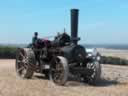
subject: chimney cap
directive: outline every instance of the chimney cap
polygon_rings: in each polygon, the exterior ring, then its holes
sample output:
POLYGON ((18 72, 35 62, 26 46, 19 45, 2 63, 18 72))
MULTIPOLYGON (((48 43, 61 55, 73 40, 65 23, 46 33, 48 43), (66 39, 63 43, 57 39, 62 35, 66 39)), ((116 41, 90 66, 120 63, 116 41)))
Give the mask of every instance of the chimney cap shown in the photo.
POLYGON ((79 11, 79 9, 74 8, 72 9, 70 10, 73 11, 71 10, 79 11))

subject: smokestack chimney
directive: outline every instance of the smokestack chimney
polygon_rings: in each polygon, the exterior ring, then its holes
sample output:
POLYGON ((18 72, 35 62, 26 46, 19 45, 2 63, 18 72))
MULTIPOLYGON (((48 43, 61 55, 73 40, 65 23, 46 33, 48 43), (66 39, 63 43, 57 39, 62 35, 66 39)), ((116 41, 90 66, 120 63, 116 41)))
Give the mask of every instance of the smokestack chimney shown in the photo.
POLYGON ((74 44, 77 44, 78 40, 78 20, 79 10, 77 9, 71 9, 71 37, 74 44))

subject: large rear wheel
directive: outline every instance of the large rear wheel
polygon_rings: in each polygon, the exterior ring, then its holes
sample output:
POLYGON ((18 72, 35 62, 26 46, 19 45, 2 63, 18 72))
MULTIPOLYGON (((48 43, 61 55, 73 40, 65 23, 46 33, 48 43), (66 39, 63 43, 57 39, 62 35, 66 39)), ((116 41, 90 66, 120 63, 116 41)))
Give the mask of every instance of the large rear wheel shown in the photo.
POLYGON ((50 80, 52 80, 55 84, 60 85, 65 85, 65 83, 66 83, 68 79, 69 69, 67 59, 61 56, 57 56, 59 57, 54 58, 52 61, 50 68, 50 80))
POLYGON ((18 76, 22 78, 28 78, 26 79, 32 78, 34 71, 35 66, 34 66, 36 63, 35 56, 33 50, 28 48, 20 48, 17 50, 16 59, 16 71, 18 76))

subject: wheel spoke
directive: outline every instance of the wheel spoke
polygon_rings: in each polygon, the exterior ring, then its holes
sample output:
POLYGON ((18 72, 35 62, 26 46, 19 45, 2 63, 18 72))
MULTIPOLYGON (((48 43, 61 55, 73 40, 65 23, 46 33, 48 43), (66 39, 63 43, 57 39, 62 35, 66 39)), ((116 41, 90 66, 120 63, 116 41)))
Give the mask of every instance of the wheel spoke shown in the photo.
POLYGON ((23 58, 24 58, 24 56, 20 51, 19 55, 23 58))
POLYGON ((57 81, 59 76, 58 75, 56 72, 53 76, 55 77, 53 77, 55 81, 57 81))
POLYGON ((25 69, 23 65, 22 67, 17 70, 19 72, 23 70, 24 69, 25 69))
POLYGON ((23 65, 24 69, 27 69, 28 65, 24 64, 23 65))
POLYGON ((23 64, 24 62, 21 60, 17 60, 18 65, 19 64, 23 64))

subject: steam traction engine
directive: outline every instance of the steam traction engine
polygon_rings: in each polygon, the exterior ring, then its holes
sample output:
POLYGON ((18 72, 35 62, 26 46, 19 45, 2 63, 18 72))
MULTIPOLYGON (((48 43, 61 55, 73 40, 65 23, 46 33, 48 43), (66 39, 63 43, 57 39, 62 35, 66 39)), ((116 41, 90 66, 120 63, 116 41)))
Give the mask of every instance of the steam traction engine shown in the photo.
POLYGON ((24 78, 28 78, 26 79, 32 78, 34 72, 38 72, 43 74, 51 80, 56 84, 61 85, 63 85, 68 81, 69 73, 76 75, 74 76, 79 76, 86 82, 90 84, 96 84, 98 80, 99 81, 101 73, 101 67, 99 63, 96 59, 92 57, 87 55, 85 48, 77 43, 80 39, 79 37, 78 39, 78 9, 72 9, 71 12, 71 36, 70 40, 66 41, 65 41, 61 38, 60 38, 57 40, 51 41, 47 40, 37 40, 37 45, 39 46, 33 46, 29 48, 18 48, 16 58, 16 71, 18 76, 24 78), (63 45, 61 45, 62 43, 63 41, 63 45))

